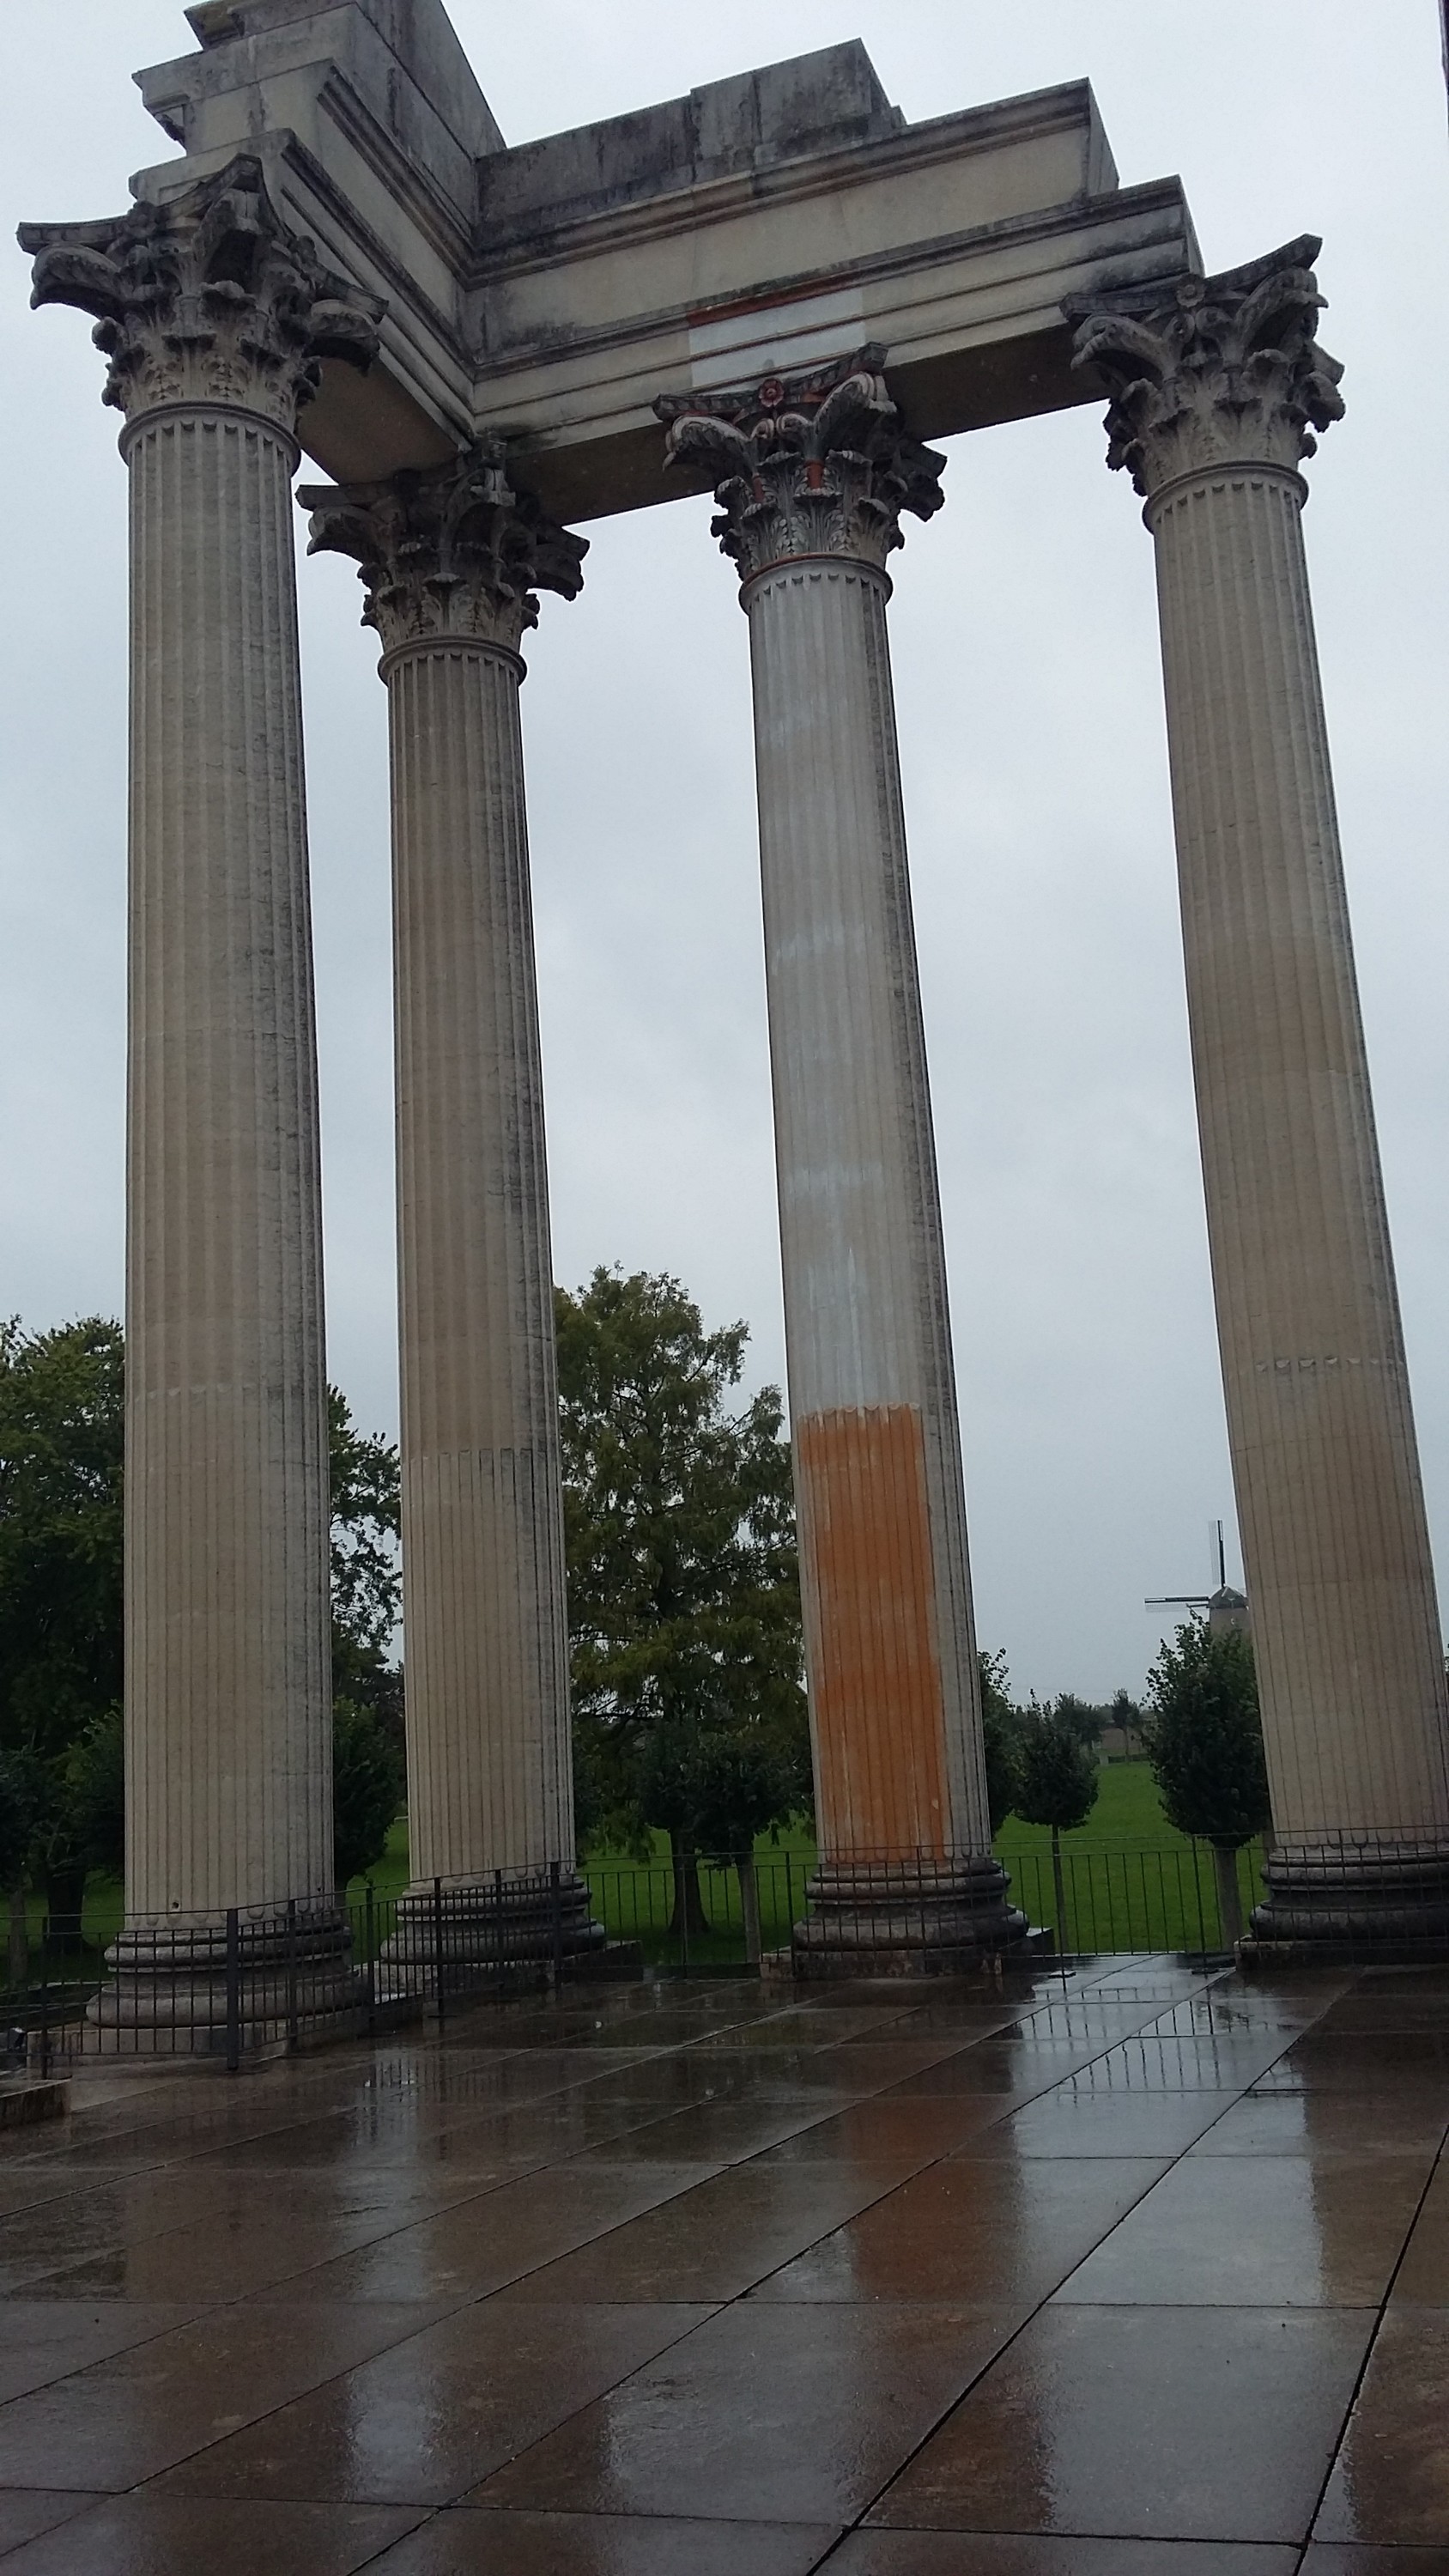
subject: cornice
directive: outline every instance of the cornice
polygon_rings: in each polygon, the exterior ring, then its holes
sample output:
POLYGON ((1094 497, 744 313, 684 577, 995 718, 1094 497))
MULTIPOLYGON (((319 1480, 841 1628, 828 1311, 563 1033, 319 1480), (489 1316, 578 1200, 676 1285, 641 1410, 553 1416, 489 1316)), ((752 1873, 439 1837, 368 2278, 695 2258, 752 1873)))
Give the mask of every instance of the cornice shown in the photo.
MULTIPOLYGON (((754 309, 766 314, 776 307, 943 267, 989 246, 1048 244, 1081 227, 1085 207, 1080 200, 1067 200, 1055 206, 872 253, 851 256, 830 265, 781 274, 764 296, 725 295, 689 304, 675 304, 585 329, 569 325, 508 348, 474 350, 471 361, 480 378, 492 381, 560 356, 589 356, 633 343, 695 330, 754 309)), ((1160 207, 1185 210, 1178 181, 1148 182, 1089 203, 1099 222, 1128 224, 1160 207)), ((1187 272, 1180 261, 1153 263, 1150 274, 1165 285, 1187 272)), ((1101 252, 1091 252, 1071 263, 1080 268, 1101 265, 1101 252)), ((1061 300, 1055 291, 1048 300, 1055 312, 1061 300)), ((1139 262, 1134 265, 1134 284, 1141 275, 1139 262)), ((564 258, 544 265, 568 265, 564 258)))
MULTIPOLYGON (((461 282, 473 292, 494 277, 533 267, 544 269, 638 242, 710 228, 769 205, 783 206, 842 189, 857 190, 909 172, 986 156, 1008 144, 1017 144, 1064 131, 1098 133, 1090 85, 1080 82, 909 126, 863 147, 854 141, 775 164, 683 184, 629 206, 601 209, 597 215, 561 213, 558 223, 486 235, 481 221, 472 265, 461 282)), ((1089 202, 1086 191, 1067 203, 1089 202)))

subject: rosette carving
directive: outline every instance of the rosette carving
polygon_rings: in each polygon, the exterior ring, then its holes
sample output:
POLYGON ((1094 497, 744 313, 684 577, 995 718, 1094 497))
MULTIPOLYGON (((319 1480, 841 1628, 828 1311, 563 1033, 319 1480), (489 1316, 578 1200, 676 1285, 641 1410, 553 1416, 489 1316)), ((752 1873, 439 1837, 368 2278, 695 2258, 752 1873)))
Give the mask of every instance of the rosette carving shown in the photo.
POLYGON ((1185 474, 1233 463, 1271 464, 1292 471, 1316 450, 1316 436, 1343 416, 1339 365, 1314 339, 1317 315, 1324 306, 1311 265, 1322 244, 1307 235, 1254 262, 1213 277, 1184 276, 1169 287, 1134 288, 1101 298, 1069 298, 1063 310, 1076 325, 1074 365, 1098 369, 1111 391, 1106 419, 1109 467, 1127 471, 1144 499, 1185 474))
POLYGON ((456 637, 496 643, 516 651, 524 630, 538 622, 537 588, 572 598, 580 592, 586 541, 549 519, 532 496, 513 490, 499 449, 479 444, 442 467, 403 471, 384 483, 304 489, 297 497, 311 514, 309 552, 336 551, 355 557, 367 595, 361 622, 376 629, 386 653, 410 642, 456 637))
POLYGON ((20 246, 35 255, 31 304, 67 303, 95 316, 94 341, 109 361, 103 400, 132 418, 161 405, 198 400, 240 406, 265 414, 291 432, 298 411, 317 390, 322 359, 336 357, 364 369, 376 353, 384 301, 324 267, 311 240, 290 230, 272 204, 259 160, 245 154, 165 203, 140 202, 119 217, 84 223, 23 225, 20 246))
POLYGON ((886 351, 872 343, 853 356, 815 371, 777 376, 742 391, 659 398, 654 410, 667 425, 666 463, 709 471, 721 513, 712 530, 745 581, 774 563, 796 557, 841 557, 884 566, 888 554, 904 542, 899 520, 904 510, 926 520, 944 504, 940 478, 946 459, 904 433, 882 374, 886 351))

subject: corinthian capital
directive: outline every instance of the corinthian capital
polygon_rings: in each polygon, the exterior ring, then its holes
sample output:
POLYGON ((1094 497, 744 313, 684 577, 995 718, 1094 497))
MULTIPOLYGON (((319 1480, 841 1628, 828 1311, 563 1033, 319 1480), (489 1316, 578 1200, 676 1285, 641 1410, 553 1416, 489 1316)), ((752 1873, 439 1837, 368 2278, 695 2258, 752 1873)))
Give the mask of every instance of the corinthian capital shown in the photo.
POLYGON ((1066 316, 1077 324, 1074 365, 1096 367, 1112 391, 1106 418, 1109 467, 1127 470, 1145 499, 1182 475, 1233 463, 1271 464, 1291 471, 1316 450, 1315 436, 1344 415, 1338 384, 1343 369, 1314 340, 1315 319, 1323 304, 1311 266, 1321 242, 1304 236, 1265 257, 1214 277, 1184 277, 1171 286, 1131 289, 1100 299, 1068 298, 1066 316))
POLYGON ((886 350, 872 343, 852 357, 810 372, 776 377, 741 391, 659 398, 655 413, 667 423, 666 462, 710 471, 722 514, 712 525, 723 552, 738 564, 742 583, 772 564, 795 557, 826 556, 864 560, 882 568, 889 553, 904 542, 899 522, 903 509, 927 519, 944 503, 939 481, 946 459, 903 433, 881 372, 886 350))
POLYGON ((537 587, 572 598, 580 591, 586 542, 547 517, 532 496, 512 489, 499 450, 480 444, 441 467, 404 471, 379 484, 303 489, 298 501, 311 511, 309 552, 334 550, 356 558, 367 595, 362 622, 375 628, 387 653, 407 643, 453 638, 495 643, 516 651, 524 630, 538 621, 537 587))
POLYGON ((34 255, 32 305, 70 304, 97 317, 93 339, 109 361, 103 400, 133 418, 158 406, 194 400, 234 405, 262 413, 291 432, 298 411, 317 390, 322 359, 336 356, 364 369, 375 354, 384 302, 323 267, 311 240, 288 229, 271 202, 259 161, 245 154, 165 203, 140 202, 119 217, 84 223, 22 225, 20 246, 34 255))

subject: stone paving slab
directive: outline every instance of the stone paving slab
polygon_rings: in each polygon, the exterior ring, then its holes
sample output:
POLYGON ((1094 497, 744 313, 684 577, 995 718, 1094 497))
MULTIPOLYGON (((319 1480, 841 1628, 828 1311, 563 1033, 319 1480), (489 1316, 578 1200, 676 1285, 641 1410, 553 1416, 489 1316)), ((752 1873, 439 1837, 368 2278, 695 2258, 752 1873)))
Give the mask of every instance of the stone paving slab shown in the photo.
POLYGON ((323 2576, 808 2576, 1161 2576, 1449 2576, 1449 1972, 1239 1978, 1141 1958, 903 1991, 657 1984, 460 2012, 450 2026, 249 2069, 86 2073, 65 2126, 0 2140, 0 2571, 10 2576, 323 2576))

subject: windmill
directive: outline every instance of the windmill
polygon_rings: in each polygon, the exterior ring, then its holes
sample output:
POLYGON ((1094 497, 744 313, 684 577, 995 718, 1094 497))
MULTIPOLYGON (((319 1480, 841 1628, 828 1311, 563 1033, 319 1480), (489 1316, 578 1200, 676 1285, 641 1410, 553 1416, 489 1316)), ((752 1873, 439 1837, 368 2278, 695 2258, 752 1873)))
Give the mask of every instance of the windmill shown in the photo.
POLYGON ((1179 1606, 1206 1612, 1210 1630, 1216 1631, 1229 1628, 1249 1629, 1250 1621, 1247 1599, 1243 1593, 1228 1585, 1226 1580, 1224 1522, 1219 1519, 1209 1525, 1213 1564, 1217 1587, 1205 1595, 1147 1597, 1143 1605, 1149 1608, 1179 1606))

